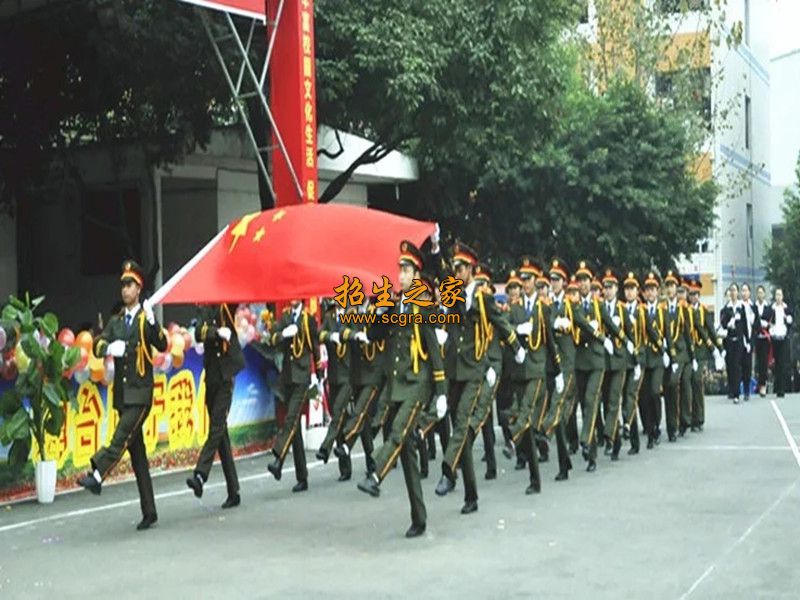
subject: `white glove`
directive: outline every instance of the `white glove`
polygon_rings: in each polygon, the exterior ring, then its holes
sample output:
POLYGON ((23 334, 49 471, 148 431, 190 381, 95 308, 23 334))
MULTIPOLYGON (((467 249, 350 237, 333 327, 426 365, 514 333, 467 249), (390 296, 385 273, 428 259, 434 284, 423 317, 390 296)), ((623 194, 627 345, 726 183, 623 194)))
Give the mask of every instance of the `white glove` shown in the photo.
POLYGON ((736 319, 738 319, 738 315, 737 313, 736 318, 730 320, 728 323, 727 328, 732 330, 736 328, 735 327, 736 319))
POLYGON ((739 312, 736 312, 734 317, 734 321, 738 321, 740 319, 741 315, 739 312))
POLYGON ((331 342, 337 345, 338 345, 342 342, 340 340, 340 336, 339 332, 334 332, 330 334, 329 338, 331 342))
POLYGON ((769 324, 766 320, 762 319, 760 321, 761 328, 767 328, 769 324))
POLYGON ((693 372, 697 372, 699 368, 699 365, 697 360, 695 359, 693 359, 692 364, 692 368, 693 372))
POLYGON ((555 389, 558 394, 563 393, 565 386, 564 378, 563 373, 559 373, 555 378, 555 389))
POLYGON ((568 331, 571 325, 570 320, 566 317, 557 317, 554 321, 554 328, 561 331, 568 331))
POLYGON ((142 309, 149 324, 154 326, 155 322, 155 317, 150 299, 145 299, 142 304, 142 309))
POLYGON ((721 327, 719 327, 716 332, 718 337, 723 338, 723 339, 727 337, 727 330, 721 327))
POLYGON ((355 340, 362 343, 367 344, 369 343, 369 340, 365 332, 362 331, 358 331, 354 336, 355 340))
POLYGON ((635 352, 635 348, 633 343, 629 339, 626 344, 626 347, 629 354, 633 355, 635 352))
POLYGON ((526 352, 524 347, 520 347, 515 356, 515 361, 517 364, 521 364, 524 362, 525 358, 526 352))
POLYGON ((673 363, 671 369, 673 373, 676 373, 678 370, 679 366, 677 363, 673 363))
POLYGON ((592 319, 594 320, 589 321, 589 323, 595 333, 599 328, 599 324, 596 320, 592 319))
POLYGON ((606 351, 609 355, 613 355, 614 353, 614 346, 613 341, 609 338, 605 338, 603 344, 606 351))
POLYGON ((612 318, 612 322, 614 323, 616 327, 620 327, 621 325, 621 320, 619 316, 618 315, 614 315, 612 318))
POLYGON ((641 377, 641 367, 638 363, 634 368, 634 372, 633 375, 634 381, 639 381, 641 377))
POLYGON ((439 328, 434 329, 439 345, 444 346, 448 338, 448 333, 446 330, 439 328))
POLYGON ((670 361, 669 355, 665 352, 663 355, 662 360, 664 367, 665 368, 669 367, 670 361))
POLYGON ((446 396, 442 394, 436 397, 435 402, 437 418, 439 419, 443 418, 446 414, 448 409, 446 396))
POLYGON ((715 365, 715 370, 719 372, 723 371, 725 368, 725 364, 723 356, 717 351, 717 353, 714 357, 715 365))
POLYGON ((497 377, 496 371, 491 367, 489 367, 486 372, 486 381, 489 387, 494 387, 497 377))
POLYGON ((282 338, 291 338, 295 336, 298 332, 298 328, 296 324, 291 324, 283 329, 282 334, 282 338))
POLYGON ((530 336, 532 332, 532 321, 528 321, 517 325, 516 330, 519 335, 530 336))
POLYGON ((106 352, 106 356, 119 357, 124 356, 126 348, 126 342, 123 340, 117 340, 109 344, 106 352))
POLYGON ((785 320, 787 324, 791 325, 793 321, 793 317, 790 315, 786 315, 785 320))
POLYGON ((217 331, 218 336, 226 341, 230 341, 232 333, 230 328, 226 327, 220 327, 217 331))
POLYGON ((430 237, 432 249, 436 249, 438 247, 440 240, 440 228, 438 223, 436 222, 434 231, 430 237))

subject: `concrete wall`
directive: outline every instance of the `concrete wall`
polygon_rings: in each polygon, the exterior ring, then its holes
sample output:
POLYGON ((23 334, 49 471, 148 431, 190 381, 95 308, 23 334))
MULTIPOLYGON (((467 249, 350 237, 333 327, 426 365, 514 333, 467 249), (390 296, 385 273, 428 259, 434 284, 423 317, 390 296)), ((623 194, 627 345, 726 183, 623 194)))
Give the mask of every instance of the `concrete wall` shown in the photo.
POLYGON ((795 168, 800 150, 800 119, 797 114, 800 106, 800 47, 792 51, 773 58, 770 63, 772 83, 771 108, 774 126, 771 141, 771 153, 773 185, 780 188, 780 193, 787 186, 796 184, 795 168))

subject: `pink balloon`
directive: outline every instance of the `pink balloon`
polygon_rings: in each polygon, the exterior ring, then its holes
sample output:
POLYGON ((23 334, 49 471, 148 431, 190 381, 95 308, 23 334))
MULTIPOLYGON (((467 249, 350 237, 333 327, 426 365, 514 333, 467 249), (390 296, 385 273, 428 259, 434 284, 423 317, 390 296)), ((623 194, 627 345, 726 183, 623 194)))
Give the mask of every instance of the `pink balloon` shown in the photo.
POLYGON ((68 328, 63 328, 58 334, 58 341, 63 345, 67 347, 71 347, 75 342, 75 335, 73 331, 68 328))

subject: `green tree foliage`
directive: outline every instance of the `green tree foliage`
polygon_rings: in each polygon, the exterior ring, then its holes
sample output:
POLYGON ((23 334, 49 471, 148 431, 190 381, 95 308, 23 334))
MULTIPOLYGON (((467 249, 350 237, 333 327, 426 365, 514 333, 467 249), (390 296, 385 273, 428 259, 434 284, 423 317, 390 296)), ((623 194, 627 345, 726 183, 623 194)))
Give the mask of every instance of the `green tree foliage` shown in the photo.
POLYGON ((784 204, 782 208, 783 222, 778 233, 773 237, 772 241, 767 243, 765 259, 767 278, 774 286, 783 288, 786 302, 794 306, 800 298, 800 155, 795 169, 797 185, 786 189, 784 196, 784 204))

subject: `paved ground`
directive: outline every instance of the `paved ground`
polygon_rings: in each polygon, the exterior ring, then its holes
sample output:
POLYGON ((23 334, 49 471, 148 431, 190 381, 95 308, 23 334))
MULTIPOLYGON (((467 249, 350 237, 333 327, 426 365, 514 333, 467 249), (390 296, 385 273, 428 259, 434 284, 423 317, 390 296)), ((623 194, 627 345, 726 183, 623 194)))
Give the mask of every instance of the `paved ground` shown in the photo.
POLYGON ((424 484, 429 516, 427 536, 412 541, 402 538, 410 518, 400 469, 389 475, 377 500, 355 489, 355 481, 339 484, 333 460, 327 467, 312 463, 309 493, 292 495, 293 473, 276 482, 265 474, 266 456, 240 461, 243 505, 229 512, 218 509, 225 495, 221 472, 217 466, 201 503, 184 486, 185 474, 171 474, 155 479, 160 522, 147 533, 133 530, 139 516, 135 484, 108 486, 100 498, 81 492, 58 498, 54 505, 22 504, 0 510, 0 598, 91 597, 116 598, 341 598, 534 598, 798 598, 800 572, 794 567, 800 548, 797 526, 800 521, 800 454, 790 448, 789 437, 800 435, 800 398, 793 396, 775 405, 785 417, 786 432, 769 400, 758 399, 735 407, 719 397, 708 399, 706 431, 613 464, 603 457, 594 475, 577 468, 568 482, 554 483, 555 461, 543 465, 544 489, 541 496, 525 496, 526 478, 499 454, 503 471, 495 482, 481 482, 479 513, 460 516, 462 486, 445 499, 434 496, 437 471, 424 484))

